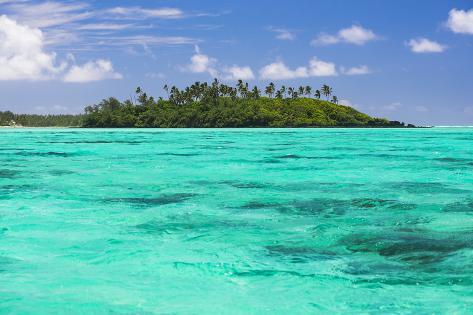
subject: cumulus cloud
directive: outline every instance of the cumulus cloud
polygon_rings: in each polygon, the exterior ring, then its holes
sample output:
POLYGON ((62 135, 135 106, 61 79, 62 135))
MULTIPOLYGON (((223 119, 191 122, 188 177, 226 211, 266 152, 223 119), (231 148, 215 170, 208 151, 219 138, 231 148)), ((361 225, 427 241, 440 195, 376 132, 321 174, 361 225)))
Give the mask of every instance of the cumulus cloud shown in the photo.
POLYGON ((326 62, 319 59, 315 57, 314 57, 310 60, 309 65, 309 75, 312 76, 334 76, 338 75, 335 64, 330 62, 326 62))
POLYGON ((347 68, 349 69, 342 69, 342 72, 346 75, 362 75, 371 73, 371 71, 368 66, 364 65, 360 65, 362 66, 347 68))
POLYGON ((64 77, 64 81, 74 83, 83 83, 88 82, 99 81, 109 79, 121 79, 122 75, 116 72, 115 71, 111 62, 103 59, 98 59, 100 60, 90 61, 81 66, 75 65, 71 67, 64 77))
POLYGON ((358 45, 362 45, 369 41, 375 40, 377 37, 374 33, 374 32, 368 29, 366 29, 360 26, 353 25, 352 27, 340 30, 338 34, 340 39, 341 39, 346 42, 358 45))
POLYGON ((56 64, 56 55, 53 53, 49 53, 44 50, 43 35, 39 29, 20 24, 4 15, 0 16, 0 80, 40 80, 50 78, 63 71, 66 66, 66 63, 56 64))
POLYGON ((335 64, 330 62, 323 61, 315 57, 313 57, 309 62, 309 66, 302 66, 295 69, 291 69, 287 66, 281 61, 277 61, 273 63, 267 65, 260 69, 259 73, 261 79, 280 80, 302 78, 317 76, 334 76, 338 75, 335 64))
POLYGON ((462 10, 452 9, 449 13, 449 17, 446 24, 449 29, 455 33, 468 34, 473 34, 473 9, 466 11, 462 10))
POLYGON ((216 63, 217 63, 217 59, 209 57, 201 52, 199 47, 195 45, 195 54, 191 58, 191 62, 183 69, 193 73, 207 73, 212 76, 217 77, 218 73, 215 67, 216 63))
POLYGON ((254 75, 253 72, 249 66, 243 66, 241 67, 236 65, 219 67, 222 70, 218 71, 218 60, 202 53, 197 45, 195 47, 195 54, 191 58, 191 63, 181 68, 182 70, 194 73, 207 73, 211 76, 217 78, 221 78, 225 80, 239 80, 237 79, 247 80, 254 79, 254 75))
POLYGON ((301 78, 308 77, 307 67, 299 67, 293 70, 288 67, 281 61, 278 61, 267 65, 260 69, 259 73, 261 79, 280 80, 288 79, 301 78))
POLYGON ((412 39, 407 42, 407 44, 410 48, 412 52, 417 53, 440 53, 444 51, 447 47, 448 46, 446 46, 434 41, 432 41, 426 38, 418 38, 416 39, 412 39))
MULTIPOLYGON (((67 82, 85 82, 109 79, 119 79, 122 77, 119 73, 115 72, 110 61, 101 59, 88 62, 81 66, 74 65, 70 68, 67 61, 60 62, 56 62, 56 53, 45 51, 43 34, 40 29, 20 24, 4 15, 0 17, 0 80, 38 80, 61 79, 67 82)), ((66 57, 69 61, 74 62, 74 58, 71 54, 66 57)))
POLYGON ((228 80, 251 80, 255 78, 254 74, 251 68, 248 66, 240 67, 235 65, 230 67, 226 67, 223 69, 224 75, 223 79, 228 80))
POLYGON ((340 43, 348 43, 358 45, 363 45, 368 42, 379 39, 379 37, 371 30, 362 27, 358 25, 352 25, 351 27, 342 29, 337 32, 337 34, 333 35, 322 33, 310 43, 313 45, 330 45, 340 43))

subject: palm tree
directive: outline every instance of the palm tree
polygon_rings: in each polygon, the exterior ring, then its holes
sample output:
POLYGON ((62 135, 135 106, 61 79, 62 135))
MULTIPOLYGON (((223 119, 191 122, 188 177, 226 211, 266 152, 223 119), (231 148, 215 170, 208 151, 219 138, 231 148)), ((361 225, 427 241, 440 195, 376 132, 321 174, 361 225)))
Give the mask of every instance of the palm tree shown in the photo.
POLYGON ((316 90, 314 96, 318 99, 322 98, 321 97, 321 93, 320 90, 316 90))
POLYGON ((338 100, 337 96, 333 96, 331 102, 335 104, 338 104, 338 100))
POLYGON ((249 93, 249 85, 246 81, 245 83, 244 90, 245 97, 248 98, 249 94, 248 91, 249 93))
POLYGON ((305 89, 303 86, 300 86, 298 89, 298 95, 302 95, 300 96, 304 95, 305 89))
POLYGON ((269 87, 270 87, 271 97, 272 97, 275 91, 275 86, 273 82, 270 82, 269 87))
POLYGON ((309 98, 311 95, 312 88, 310 86, 306 86, 305 89, 305 93, 309 98))
POLYGON ((193 101, 197 99, 197 82, 196 82, 190 86, 189 89, 189 96, 188 96, 192 101, 193 99, 193 101))
POLYGON ((144 105, 147 101, 147 94, 140 88, 142 87, 137 87, 135 92, 138 98, 138 102, 142 105, 144 105))
POLYGON ((236 100, 237 98, 237 89, 235 88, 230 88, 230 93, 229 93, 231 98, 233 99, 231 100, 236 100))
POLYGON ((167 84, 165 84, 163 88, 166 92, 168 96, 168 100, 169 98, 169 88, 167 84))
POLYGON ((265 94, 269 95, 267 96, 271 98, 272 90, 271 92, 271 87, 268 85, 265 89, 265 94))
POLYGON ((179 90, 176 86, 172 86, 170 90, 170 93, 169 100, 173 103, 177 105, 178 105, 179 101, 179 98, 180 94, 179 90))
POLYGON ((241 97, 243 96, 244 89, 244 85, 242 80, 240 78, 237 83, 237 90, 241 97))
POLYGON ((324 84, 322 87, 322 93, 326 98, 328 102, 329 98, 332 94, 332 88, 327 85, 324 84))
POLYGON ((288 93, 290 97, 294 98, 294 88, 290 87, 288 89, 288 93))
POLYGON ((220 95, 224 97, 228 95, 229 91, 229 87, 227 85, 223 84, 221 84, 219 88, 220 95))
POLYGON ((252 91, 253 97, 256 99, 260 97, 260 92, 257 86, 254 86, 253 90, 252 91))
POLYGON ((285 96, 286 90, 286 86, 284 85, 282 85, 279 91, 281 92, 281 97, 283 98, 285 96))
POLYGON ((267 94, 271 99, 273 95, 275 90, 275 87, 273 82, 271 82, 265 89, 265 94, 267 94))

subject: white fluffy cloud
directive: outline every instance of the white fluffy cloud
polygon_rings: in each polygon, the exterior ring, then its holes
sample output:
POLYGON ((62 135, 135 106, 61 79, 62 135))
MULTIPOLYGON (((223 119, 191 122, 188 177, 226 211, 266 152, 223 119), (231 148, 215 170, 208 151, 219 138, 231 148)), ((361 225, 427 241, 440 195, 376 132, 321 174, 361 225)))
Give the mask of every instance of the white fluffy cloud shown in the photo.
POLYGON ((364 65, 361 65, 361 66, 349 68, 345 70, 344 68, 342 72, 346 75, 362 75, 371 73, 371 71, 368 66, 364 65))
POLYGON ((199 47, 195 45, 195 54, 191 58, 191 62, 183 69, 193 73, 208 73, 212 76, 217 77, 218 73, 215 67, 217 60, 206 55, 201 52, 199 47))
POLYGON ((309 66, 302 66, 295 69, 291 69, 287 66, 281 61, 278 61, 267 65, 260 69, 260 78, 264 80, 280 80, 302 78, 310 77, 315 76, 334 76, 338 75, 335 64, 330 62, 326 62, 319 59, 314 56, 309 62, 309 66))
POLYGON ((255 77, 251 68, 247 66, 241 67, 235 65, 233 66, 224 68, 223 70, 225 74, 223 78, 226 80, 239 80, 237 79, 246 80, 251 80, 255 78, 255 77))
POLYGON ((338 32, 339 38, 346 42, 358 45, 362 45, 369 41, 375 40, 377 37, 374 33, 374 32, 368 29, 366 29, 360 26, 353 25, 353 26, 349 28, 343 29, 338 32))
POLYGON ((182 70, 194 73, 207 73, 211 76, 217 78, 221 78, 225 80, 239 80, 237 79, 247 80, 254 79, 254 75, 253 72, 249 66, 242 66, 242 67, 235 65, 229 67, 225 66, 221 67, 221 71, 217 70, 218 63, 217 59, 210 57, 207 55, 203 54, 198 46, 195 46, 195 54, 191 58, 191 63, 186 66, 181 68, 182 70))
POLYGON ((299 67, 293 70, 289 68, 281 61, 278 61, 267 65, 260 69, 259 74, 260 72, 260 78, 262 79, 279 80, 290 79, 308 77, 307 67, 299 67))
POLYGON ((338 75, 335 64, 334 63, 322 61, 315 57, 314 57, 310 60, 309 65, 309 75, 312 76, 334 76, 338 75))
POLYGON ((110 61, 101 59, 94 61, 90 61, 81 66, 75 65, 71 67, 64 77, 64 82, 79 83, 83 83, 88 82, 99 81, 109 79, 121 79, 122 75, 114 71, 112 63, 110 61))
POLYGON ((325 34, 321 34, 311 42, 313 46, 314 45, 329 45, 336 44, 341 42, 353 44, 358 45, 363 45, 368 42, 375 40, 380 38, 371 30, 367 29, 357 25, 353 25, 348 28, 342 29, 338 31, 336 35, 325 34))
MULTIPOLYGON (((56 53, 45 51, 43 34, 40 29, 19 24, 3 14, 0 18, 0 80, 38 80, 59 79, 68 82, 85 82, 109 79, 119 79, 123 77, 120 74, 114 71, 111 61, 101 59, 88 62, 81 66, 73 65, 71 68, 66 61, 60 63, 56 62, 56 53)), ((71 57, 67 59, 74 60, 71 57)))
POLYGON ((446 24, 449 29, 455 33, 469 34, 473 34, 473 9, 466 11, 462 10, 452 9, 449 13, 449 17, 446 24))
POLYGON ((21 25, 4 15, 0 16, 0 80, 39 80, 51 78, 64 70, 67 64, 63 63, 57 65, 55 60, 57 56, 53 53, 48 53, 44 51, 43 42, 43 33, 38 29, 29 27, 25 25, 21 25))
POLYGON ((418 39, 413 39, 409 40, 407 44, 410 48, 412 52, 417 53, 440 53, 444 51, 447 47, 446 46, 434 41, 424 38, 416 38, 418 39))

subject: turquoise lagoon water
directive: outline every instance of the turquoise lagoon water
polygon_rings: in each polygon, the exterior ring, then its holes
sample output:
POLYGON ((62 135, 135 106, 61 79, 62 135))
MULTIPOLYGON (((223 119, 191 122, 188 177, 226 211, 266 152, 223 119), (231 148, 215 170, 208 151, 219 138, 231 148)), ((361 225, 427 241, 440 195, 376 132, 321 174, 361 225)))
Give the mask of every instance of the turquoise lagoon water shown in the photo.
POLYGON ((473 310, 473 129, 435 129, 326 129, 150 130, 9 129, 0 131, 0 313, 5 314, 276 314, 353 313, 464 314, 473 310))

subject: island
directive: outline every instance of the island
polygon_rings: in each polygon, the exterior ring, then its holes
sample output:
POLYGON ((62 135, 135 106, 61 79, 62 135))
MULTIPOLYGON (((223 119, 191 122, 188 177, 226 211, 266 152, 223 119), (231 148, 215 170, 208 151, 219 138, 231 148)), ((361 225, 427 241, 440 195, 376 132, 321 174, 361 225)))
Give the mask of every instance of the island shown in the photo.
POLYGON ((374 118, 351 107, 338 104, 338 98, 333 93, 333 89, 325 84, 319 89, 314 89, 310 86, 290 87, 282 86, 278 88, 272 82, 262 90, 256 86, 250 88, 249 84, 239 80, 235 87, 224 84, 215 79, 212 83, 197 82, 183 89, 166 85, 163 88, 168 98, 160 97, 156 99, 137 87, 135 96, 124 101, 111 97, 91 106, 87 106, 83 115, 39 115, 17 114, 10 112, 0 112, 0 126, 51 127, 119 128, 237 128, 248 127, 252 128, 263 127, 275 128, 304 127, 382 127, 405 128, 415 127, 414 125, 382 118, 374 118))

